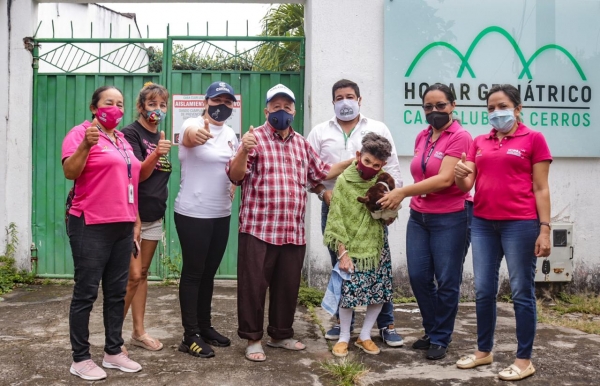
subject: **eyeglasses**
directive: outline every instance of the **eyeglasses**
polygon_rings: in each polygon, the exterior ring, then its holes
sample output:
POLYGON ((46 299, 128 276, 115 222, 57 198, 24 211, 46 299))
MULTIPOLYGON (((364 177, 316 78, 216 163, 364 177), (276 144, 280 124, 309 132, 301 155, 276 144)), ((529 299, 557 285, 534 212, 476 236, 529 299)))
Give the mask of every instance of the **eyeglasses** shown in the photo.
POLYGON ((432 111, 434 107, 439 111, 444 110, 449 103, 450 102, 439 102, 434 105, 432 104, 426 104, 422 106, 424 111, 426 112, 430 112, 432 111))

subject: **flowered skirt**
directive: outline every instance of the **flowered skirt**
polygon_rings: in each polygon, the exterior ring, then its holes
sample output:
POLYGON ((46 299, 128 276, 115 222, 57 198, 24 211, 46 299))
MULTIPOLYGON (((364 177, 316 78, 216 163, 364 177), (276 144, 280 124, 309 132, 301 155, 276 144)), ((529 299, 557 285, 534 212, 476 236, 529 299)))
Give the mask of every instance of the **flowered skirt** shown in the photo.
POLYGON ((379 267, 370 271, 356 272, 352 274, 350 280, 344 280, 342 286, 342 298, 340 303, 340 307, 345 308, 353 308, 359 306, 366 306, 372 304, 381 304, 391 302, 393 297, 392 270, 390 250, 386 234, 380 260, 379 267))

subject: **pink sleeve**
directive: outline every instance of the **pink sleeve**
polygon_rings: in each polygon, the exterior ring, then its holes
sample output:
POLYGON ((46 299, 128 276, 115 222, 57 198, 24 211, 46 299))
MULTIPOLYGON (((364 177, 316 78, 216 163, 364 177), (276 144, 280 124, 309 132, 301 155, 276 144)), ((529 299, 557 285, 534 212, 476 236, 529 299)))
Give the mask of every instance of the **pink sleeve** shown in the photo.
POLYGON ((461 130, 454 135, 445 152, 445 155, 458 158, 461 158, 462 153, 468 153, 470 148, 473 141, 471 135, 465 130, 461 130))
POLYGON ((474 141, 472 143, 469 148, 469 150, 467 153, 467 161, 474 162, 475 162, 476 150, 477 152, 478 144, 479 139, 480 141, 481 136, 477 137, 476 137, 474 141))
POLYGON ((542 133, 536 132, 533 138, 532 143, 532 165, 543 161, 552 161, 552 157, 549 148, 545 139, 542 133))
POLYGON ((62 146, 62 155, 61 159, 63 161, 74 153, 77 149, 81 142, 85 136, 85 129, 83 126, 79 125, 70 130, 67 134, 63 141, 62 146))

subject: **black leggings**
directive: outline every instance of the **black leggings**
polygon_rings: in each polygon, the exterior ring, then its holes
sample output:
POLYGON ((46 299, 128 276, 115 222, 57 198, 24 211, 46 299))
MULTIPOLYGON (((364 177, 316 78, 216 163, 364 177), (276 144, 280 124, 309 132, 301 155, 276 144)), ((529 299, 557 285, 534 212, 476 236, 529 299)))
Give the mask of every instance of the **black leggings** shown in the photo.
POLYGON ((200 333, 200 329, 211 327, 211 306, 214 282, 214 277, 222 260, 227 245, 229 233, 230 216, 221 218, 207 219, 194 218, 175 213, 174 218, 177 231, 181 246, 183 263, 179 291, 180 305, 185 336, 189 336, 200 333))

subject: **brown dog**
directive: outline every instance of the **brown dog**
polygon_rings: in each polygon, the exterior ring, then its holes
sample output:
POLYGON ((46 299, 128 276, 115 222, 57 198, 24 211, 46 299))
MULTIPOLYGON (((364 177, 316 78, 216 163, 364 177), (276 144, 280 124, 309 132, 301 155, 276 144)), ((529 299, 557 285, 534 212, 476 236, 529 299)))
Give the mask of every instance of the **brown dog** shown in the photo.
MULTIPOLYGON (((384 172, 378 176, 376 184, 369 188, 367 192, 365 197, 358 197, 357 200, 362 203, 364 203, 367 208, 372 214, 378 214, 378 217, 374 216, 372 217, 377 218, 381 218, 381 208, 377 201, 383 197, 387 193, 395 188, 395 184, 394 180, 390 174, 384 172)), ((395 213, 397 216, 397 209, 395 213)))

